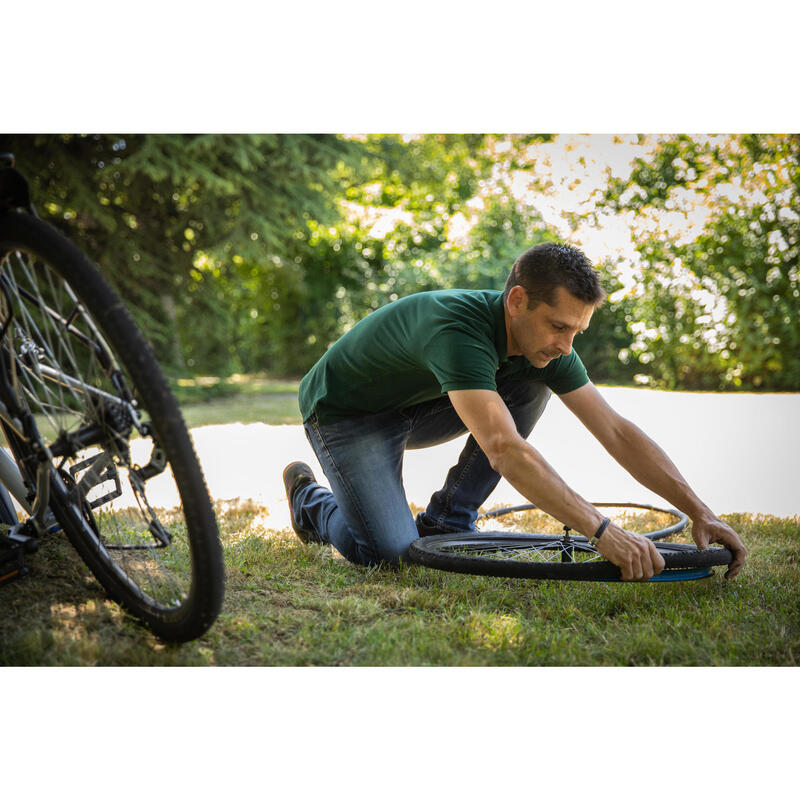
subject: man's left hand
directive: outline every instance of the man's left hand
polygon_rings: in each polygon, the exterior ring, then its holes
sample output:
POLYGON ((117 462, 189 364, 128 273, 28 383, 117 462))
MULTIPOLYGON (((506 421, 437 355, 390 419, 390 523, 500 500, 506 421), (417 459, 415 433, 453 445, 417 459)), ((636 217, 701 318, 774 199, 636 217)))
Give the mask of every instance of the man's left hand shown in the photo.
POLYGON ((715 516, 703 519, 693 520, 692 529, 692 535, 699 550, 706 550, 711 543, 720 543, 732 551, 734 558, 725 574, 726 580, 735 577, 745 562, 747 552, 741 540, 732 528, 715 516))

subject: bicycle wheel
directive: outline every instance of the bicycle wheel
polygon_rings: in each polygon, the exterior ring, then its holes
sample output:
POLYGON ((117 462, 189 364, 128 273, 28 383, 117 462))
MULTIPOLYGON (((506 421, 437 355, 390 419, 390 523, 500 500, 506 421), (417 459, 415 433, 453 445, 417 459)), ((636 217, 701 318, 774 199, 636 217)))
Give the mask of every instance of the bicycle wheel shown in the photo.
MULTIPOLYGON (((603 558, 597 550, 583 537, 558 537, 529 534, 490 533, 486 534, 447 534, 422 538, 413 542, 409 550, 409 558, 418 564, 447 571, 491 576, 567 580, 613 581, 622 579, 620 569, 603 558)), ((700 552, 694 545, 675 543, 655 542, 654 544, 664 559, 666 568, 652 581, 685 580, 711 576, 711 567, 729 564, 733 554, 725 548, 716 546, 700 552)))
MULTIPOLYGON (((598 502, 591 504, 597 508, 603 508, 612 521, 629 531, 654 540, 659 540, 683 531, 688 526, 688 515, 675 509, 663 509, 647 504, 598 502)), ((557 530, 562 525, 531 503, 484 512, 477 517, 479 525, 489 520, 499 520, 510 523, 515 529, 501 532, 529 532, 548 537, 561 538, 564 533, 545 534, 540 532, 543 527, 548 526, 557 530)), ((480 532, 488 533, 483 527, 480 532)))
POLYGON ((29 489, 36 485, 38 466, 46 457, 49 462, 49 505, 57 522, 110 596, 150 626, 161 639, 184 642, 204 634, 219 613, 224 593, 224 572, 217 524, 203 475, 176 401, 148 345, 114 291, 77 247, 45 223, 25 214, 0 214, 0 393, 11 412, 27 420, 26 437, 7 418, 2 425, 29 489))

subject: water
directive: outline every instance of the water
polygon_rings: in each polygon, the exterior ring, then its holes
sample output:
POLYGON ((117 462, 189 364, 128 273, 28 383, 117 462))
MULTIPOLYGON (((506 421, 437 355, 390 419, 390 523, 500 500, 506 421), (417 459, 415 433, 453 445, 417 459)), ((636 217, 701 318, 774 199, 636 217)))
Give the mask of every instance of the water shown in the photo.
MULTIPOLYGON (((600 388, 601 393, 618 412, 638 425, 665 450, 700 498, 717 514, 744 512, 789 516, 800 515, 800 483, 797 464, 800 451, 800 394, 726 394, 665 392, 639 388, 600 388)), ((293 460, 304 460, 311 464, 322 484, 325 479, 300 426, 281 426, 232 424, 196 428, 192 432, 213 499, 251 498, 268 506, 268 524, 278 528, 290 524, 281 477, 284 465, 293 460)), ((660 505, 665 503, 628 475, 559 400, 554 396, 529 440, 571 487, 591 502, 639 502, 660 505)), ((405 454, 404 477, 409 501, 424 507, 431 493, 440 488, 464 441, 464 437, 444 445, 405 454)), ((503 479, 487 504, 518 504, 526 501, 503 479)))

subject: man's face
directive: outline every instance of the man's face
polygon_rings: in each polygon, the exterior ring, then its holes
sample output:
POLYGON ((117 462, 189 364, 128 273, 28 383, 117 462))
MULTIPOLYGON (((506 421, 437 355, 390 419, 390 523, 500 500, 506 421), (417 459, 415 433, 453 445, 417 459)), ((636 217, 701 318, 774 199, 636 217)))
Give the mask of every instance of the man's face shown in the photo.
POLYGON ((507 309, 508 355, 524 355, 535 367, 542 368, 553 359, 570 353, 575 335, 584 331, 588 326, 595 307, 576 298, 561 286, 557 288, 554 297, 554 306, 541 301, 534 309, 528 309, 527 293, 519 286, 515 286, 508 295, 507 309))

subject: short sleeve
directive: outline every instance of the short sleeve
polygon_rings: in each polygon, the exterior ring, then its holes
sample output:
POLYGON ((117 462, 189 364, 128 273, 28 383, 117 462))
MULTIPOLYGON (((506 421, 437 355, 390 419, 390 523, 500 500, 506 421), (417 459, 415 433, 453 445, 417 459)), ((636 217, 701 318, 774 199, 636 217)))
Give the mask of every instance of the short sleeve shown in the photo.
POLYGON ((558 359, 553 368, 553 372, 544 381, 555 394, 565 394, 579 388, 589 382, 588 372, 574 348, 569 354, 558 359))
POLYGON ((498 363, 496 352, 486 341, 477 335, 457 328, 439 330, 423 351, 426 364, 439 383, 443 392, 468 389, 485 389, 496 391, 496 374, 498 363))

